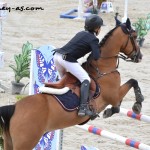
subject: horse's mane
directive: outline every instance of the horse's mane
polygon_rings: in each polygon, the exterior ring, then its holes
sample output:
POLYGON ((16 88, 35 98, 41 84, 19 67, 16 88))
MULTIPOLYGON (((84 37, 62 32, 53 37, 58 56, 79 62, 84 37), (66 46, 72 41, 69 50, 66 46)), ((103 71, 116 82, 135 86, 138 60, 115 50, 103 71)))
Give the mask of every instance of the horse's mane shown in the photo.
MULTIPOLYGON (((122 27, 122 24, 120 24, 118 25, 109 31, 103 38, 99 44, 100 49, 102 47, 103 47, 106 41, 112 34, 114 30, 120 26, 122 27)), ((89 62, 90 63, 92 59, 91 60, 92 56, 91 53, 88 57, 86 62, 82 64, 83 67, 86 63, 86 66, 88 68, 87 66, 89 66, 89 62)), ((86 70, 87 70, 87 69, 86 69, 86 70)))
POLYGON ((111 36, 113 32, 118 26, 116 26, 116 27, 109 31, 104 37, 99 44, 100 47, 102 47, 105 43, 107 39, 111 36))

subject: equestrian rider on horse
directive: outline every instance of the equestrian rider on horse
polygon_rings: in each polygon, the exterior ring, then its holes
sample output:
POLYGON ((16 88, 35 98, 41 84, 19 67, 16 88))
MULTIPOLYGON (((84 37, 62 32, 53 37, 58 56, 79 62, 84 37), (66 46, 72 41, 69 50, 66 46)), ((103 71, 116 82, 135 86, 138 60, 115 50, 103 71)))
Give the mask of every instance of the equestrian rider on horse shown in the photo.
POLYGON ((78 32, 67 44, 60 48, 53 50, 55 51, 54 58, 54 62, 60 76, 61 77, 66 73, 64 72, 69 72, 77 78, 81 83, 81 89, 80 104, 78 114, 79 116, 83 116, 87 115, 92 116, 94 112, 91 111, 88 106, 87 102, 89 95, 89 88, 91 80, 88 74, 77 61, 77 60, 85 55, 90 52, 91 52, 92 58, 95 60, 99 59, 100 55, 99 44, 99 39, 95 36, 98 36, 100 32, 101 27, 103 24, 103 20, 97 15, 93 14, 86 18, 85 23, 85 27, 84 25, 85 30, 83 31, 78 32))

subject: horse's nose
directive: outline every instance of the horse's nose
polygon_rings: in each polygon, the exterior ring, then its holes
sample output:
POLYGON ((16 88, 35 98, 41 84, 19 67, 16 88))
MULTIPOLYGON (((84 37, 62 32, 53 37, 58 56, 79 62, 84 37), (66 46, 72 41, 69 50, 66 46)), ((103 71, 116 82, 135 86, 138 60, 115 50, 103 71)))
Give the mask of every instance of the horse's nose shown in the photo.
POLYGON ((143 55, 141 52, 141 51, 139 51, 140 55, 139 53, 139 59, 143 60, 142 59, 143 55))
POLYGON ((139 51, 137 62, 141 62, 142 61, 143 53, 142 55, 141 51, 139 51))

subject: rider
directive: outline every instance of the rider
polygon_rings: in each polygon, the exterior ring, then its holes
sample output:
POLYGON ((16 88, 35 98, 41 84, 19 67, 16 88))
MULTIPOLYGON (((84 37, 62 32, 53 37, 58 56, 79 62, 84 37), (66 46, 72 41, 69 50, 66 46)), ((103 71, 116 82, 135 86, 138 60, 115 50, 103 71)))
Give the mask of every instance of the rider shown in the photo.
POLYGON ((100 32, 101 26, 103 25, 103 21, 98 15, 94 14, 93 14, 86 18, 85 23, 85 27, 84 25, 85 31, 81 31, 76 34, 68 43, 61 48, 53 50, 57 53, 54 54, 54 62, 57 69, 61 77, 66 73, 64 72, 69 72, 75 76, 81 83, 81 90, 80 105, 78 113, 79 116, 83 116, 87 115, 91 116, 94 115, 94 111, 93 113, 89 108, 87 104, 87 102, 89 95, 89 88, 91 80, 88 74, 77 61, 77 60, 85 55, 90 52, 92 53, 92 57, 94 60, 98 60, 100 56, 99 43, 99 39, 95 36, 98 36, 100 32))

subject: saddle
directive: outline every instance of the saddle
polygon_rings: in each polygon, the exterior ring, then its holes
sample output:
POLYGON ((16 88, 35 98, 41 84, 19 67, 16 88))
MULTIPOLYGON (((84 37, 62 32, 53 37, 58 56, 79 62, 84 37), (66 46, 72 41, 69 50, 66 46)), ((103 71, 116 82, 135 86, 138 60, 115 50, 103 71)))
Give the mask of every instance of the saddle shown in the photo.
MULTIPOLYGON (((45 83, 45 87, 48 87, 57 89, 61 89, 65 87, 67 87, 74 93, 78 96, 80 97, 80 87, 81 83, 80 82, 76 77, 71 74, 67 72, 63 77, 62 79, 56 82, 52 83, 45 83)), ((94 81, 91 77, 90 92, 89 99, 94 98, 96 98, 98 96, 100 92, 99 91, 99 87, 95 80, 94 81)))
MULTIPOLYGON (((69 101, 65 103, 68 105, 71 101, 74 101, 73 103, 75 103, 76 100, 76 103, 78 103, 78 105, 75 106, 79 106, 78 100, 80 101, 80 87, 81 83, 80 82, 76 77, 71 74, 67 72, 63 77, 62 79, 56 82, 52 83, 45 83, 45 87, 47 87, 57 89, 61 89, 65 87, 69 87, 67 88, 71 90, 72 95, 76 95, 78 97, 77 100, 74 96, 74 98, 69 96, 68 98, 70 97, 69 101)), ((100 88, 98 84, 95 80, 91 78, 90 88, 89 95, 88 104, 90 109, 94 112, 95 112, 96 115, 91 116, 90 119, 93 120, 97 117, 99 117, 98 113, 97 112, 97 106, 95 100, 100 94, 100 88)), ((64 97, 62 98, 62 97, 61 93, 60 95, 55 95, 54 93, 54 95, 56 98, 60 103, 63 107, 64 108, 65 108, 62 104, 64 100, 62 101, 61 102, 61 98, 66 100, 66 96, 65 99, 64 97)), ((71 109, 73 110, 78 109, 78 107, 74 108, 76 109, 71 109)), ((87 121, 83 123, 83 124, 89 121, 87 119, 87 121)), ((65 91, 63 94, 64 95, 65 91)), ((68 109, 64 109, 66 110, 68 109)))

